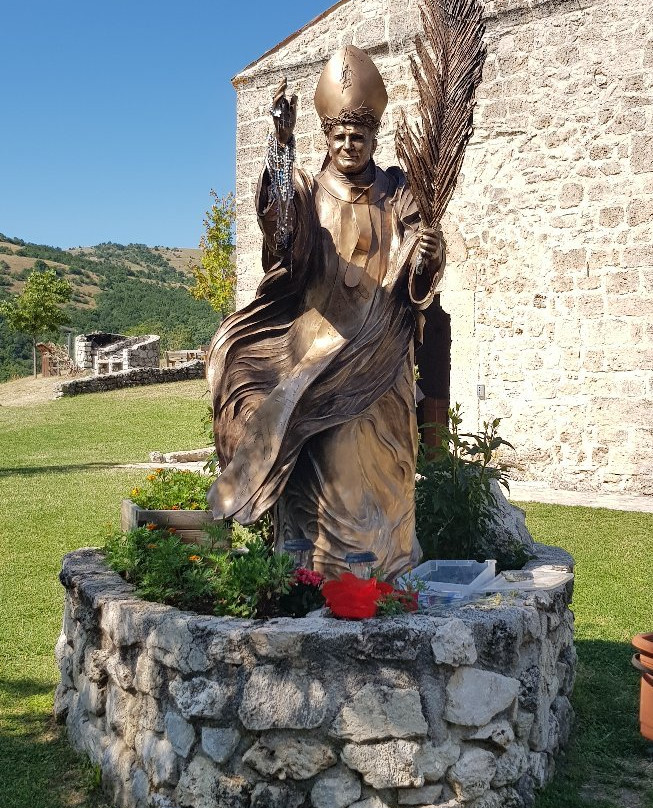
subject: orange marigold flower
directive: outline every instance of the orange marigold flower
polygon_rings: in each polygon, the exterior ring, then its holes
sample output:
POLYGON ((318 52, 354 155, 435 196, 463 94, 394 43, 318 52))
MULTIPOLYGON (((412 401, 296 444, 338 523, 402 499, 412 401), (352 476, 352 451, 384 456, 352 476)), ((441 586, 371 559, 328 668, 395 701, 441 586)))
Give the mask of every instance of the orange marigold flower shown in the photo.
POLYGON ((131 496, 136 496, 140 493, 140 489, 138 488, 133 488, 130 493, 131 493, 131 496))
POLYGON ((201 560, 201 557, 198 555, 190 555, 188 558, 189 560, 193 562, 197 562, 201 560))
POLYGON ((149 481, 153 481, 155 480, 157 475, 153 474, 149 474, 146 479, 149 481))
POLYGON ((175 534, 178 532, 176 528, 172 527, 170 527, 167 529, 169 534, 175 534))
POLYGON ((157 529, 158 527, 159 526, 155 523, 148 523, 146 526, 147 530, 152 531, 157 529))
POLYGON ((147 547, 147 549, 154 549, 158 546, 154 543, 150 543, 146 545, 147 547))
POLYGON ((171 510, 180 510, 180 506, 178 505, 173 505, 172 507, 171 505, 171 510))
POLYGON ((164 470, 163 468, 158 468, 154 470, 154 474, 157 475, 157 476, 162 474, 164 470))

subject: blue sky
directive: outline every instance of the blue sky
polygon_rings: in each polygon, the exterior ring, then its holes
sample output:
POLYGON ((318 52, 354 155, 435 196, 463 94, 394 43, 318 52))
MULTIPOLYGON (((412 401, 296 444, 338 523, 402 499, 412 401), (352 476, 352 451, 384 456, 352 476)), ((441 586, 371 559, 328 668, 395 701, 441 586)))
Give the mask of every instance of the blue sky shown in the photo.
POLYGON ((331 6, 334 0, 299 0, 283 4, 260 0, 102 0, 30 0, 5 4, 2 13, 2 42, 0 48, 0 232, 30 241, 64 247, 110 242, 197 247, 212 186, 221 194, 233 189, 235 181, 235 93, 230 82, 232 76, 275 44, 331 6))

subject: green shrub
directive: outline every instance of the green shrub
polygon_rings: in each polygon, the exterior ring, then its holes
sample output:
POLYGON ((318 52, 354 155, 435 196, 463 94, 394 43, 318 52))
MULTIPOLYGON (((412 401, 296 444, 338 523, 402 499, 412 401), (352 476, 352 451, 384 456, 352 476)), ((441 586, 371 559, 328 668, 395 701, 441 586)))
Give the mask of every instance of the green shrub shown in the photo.
POLYGON ((106 541, 105 552, 108 565, 136 587, 137 594, 145 599, 203 613, 261 619, 282 615, 302 616, 323 603, 319 591, 321 584, 313 586, 295 575, 292 556, 284 553, 277 554, 260 536, 246 540, 242 553, 219 552, 183 543, 172 529, 163 529, 150 525, 123 533, 112 534, 106 541))
POLYGON ((139 595, 146 599, 199 611, 210 611, 214 599, 216 571, 212 566, 202 563, 202 556, 196 552, 194 547, 183 543, 173 531, 148 526, 135 529, 125 533, 114 534, 107 541, 105 547, 107 561, 110 567, 124 576, 126 580, 135 585, 139 595))
POLYGON ((255 538, 245 542, 246 553, 234 556, 224 555, 213 557, 218 573, 215 613, 219 615, 233 615, 245 618, 264 618, 280 615, 280 597, 290 592, 293 575, 293 560, 290 555, 283 553, 274 553, 273 549, 260 538, 255 538))
POLYGON ((234 546, 244 546, 248 542, 256 539, 261 541, 270 547, 273 542, 273 524, 270 512, 266 512, 254 523, 245 527, 234 520, 232 524, 233 528, 232 539, 234 546))
POLYGON ((507 489, 506 466, 502 464, 490 465, 497 450, 502 446, 513 447, 496 433, 501 419, 483 423, 483 432, 476 434, 460 434, 459 428, 462 421, 460 405, 456 404, 448 413, 448 426, 437 425, 441 444, 434 449, 422 444, 418 460, 418 477, 415 494, 416 506, 416 531, 425 559, 473 559, 484 560, 487 546, 487 537, 491 533, 496 500, 491 488, 491 481, 495 480, 507 489))

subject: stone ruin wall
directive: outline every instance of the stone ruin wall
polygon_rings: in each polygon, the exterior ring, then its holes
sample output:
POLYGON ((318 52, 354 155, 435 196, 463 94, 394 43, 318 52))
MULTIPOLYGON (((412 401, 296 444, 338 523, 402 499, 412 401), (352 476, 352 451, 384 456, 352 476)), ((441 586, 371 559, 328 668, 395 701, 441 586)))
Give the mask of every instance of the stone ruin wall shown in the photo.
MULTIPOLYGON (((517 447, 519 467, 514 477, 539 480, 567 489, 653 493, 653 448, 651 438, 653 383, 653 144, 652 126, 653 8, 650 3, 625 3, 619 0, 492 0, 486 3, 488 55, 475 120, 476 129, 444 227, 448 243, 448 264, 441 291, 441 304, 452 320, 451 401, 461 402, 470 428, 493 416, 502 417, 501 433, 517 447), (486 384, 486 400, 476 399, 476 384, 486 384)), ((398 111, 415 93, 406 55, 419 24, 416 0, 347 0, 237 76, 238 306, 249 302, 260 279, 260 234, 252 211, 255 188, 264 153, 271 93, 284 74, 299 97, 297 144, 301 162, 312 171, 320 170, 325 145, 311 100, 323 64, 336 48, 350 41, 369 52, 387 82, 390 100, 376 156, 381 167, 394 163, 393 133, 398 111)))
POLYGON ((106 392, 112 390, 141 386, 199 379, 205 378, 205 363, 201 360, 195 360, 182 365, 168 368, 150 367, 136 367, 123 371, 75 379, 60 383, 55 390, 55 398, 68 397, 89 393, 106 392))
POLYGON ((98 332, 78 335, 75 340, 75 354, 77 366, 81 369, 92 369, 96 375, 101 375, 138 368, 158 368, 160 363, 160 337, 156 335, 145 335, 129 336, 98 332))

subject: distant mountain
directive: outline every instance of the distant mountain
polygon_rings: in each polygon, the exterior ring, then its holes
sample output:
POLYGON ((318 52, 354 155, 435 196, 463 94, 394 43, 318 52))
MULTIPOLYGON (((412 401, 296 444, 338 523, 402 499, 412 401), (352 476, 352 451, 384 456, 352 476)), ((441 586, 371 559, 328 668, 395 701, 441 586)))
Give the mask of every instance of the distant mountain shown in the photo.
MULTIPOLYGON (((75 333, 82 333, 98 330, 120 333, 158 333, 162 338, 162 349, 191 348, 208 342, 219 324, 219 316, 206 302, 193 300, 187 289, 193 282, 189 263, 199 261, 200 249, 151 247, 141 244, 122 245, 109 242, 91 247, 63 249, 26 242, 18 238, 10 238, 0 233, 0 300, 21 290, 25 280, 34 269, 52 267, 72 284, 73 294, 69 311, 75 333)), ((28 340, 20 335, 11 334, 0 316, 0 381, 30 373, 31 351, 28 340)), ((56 341, 66 342, 62 334, 56 341)))

